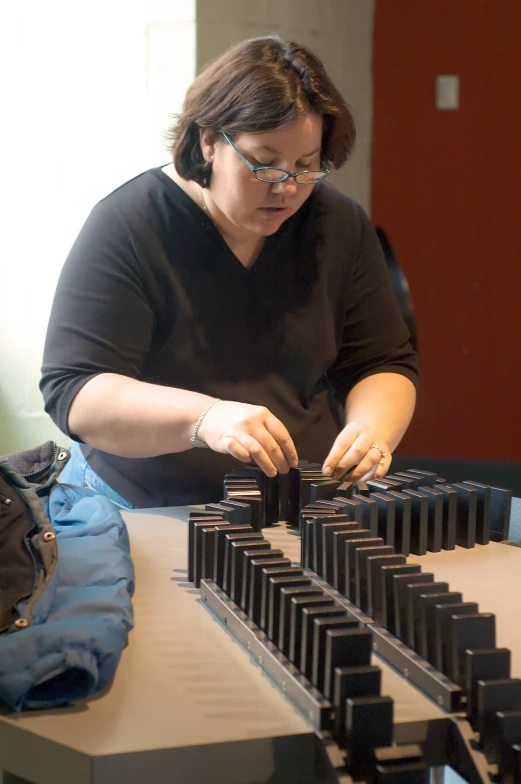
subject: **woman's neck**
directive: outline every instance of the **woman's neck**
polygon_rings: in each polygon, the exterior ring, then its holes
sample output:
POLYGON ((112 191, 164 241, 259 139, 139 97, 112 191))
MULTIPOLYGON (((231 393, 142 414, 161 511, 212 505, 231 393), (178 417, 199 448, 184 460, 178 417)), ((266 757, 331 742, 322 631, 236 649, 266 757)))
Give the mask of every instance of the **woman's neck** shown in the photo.
POLYGON ((204 213, 208 215, 218 229, 227 245, 244 267, 249 268, 254 264, 260 253, 266 239, 261 236, 240 236, 234 232, 234 227, 219 210, 216 204, 205 198, 205 190, 192 180, 185 180, 179 176, 173 164, 169 164, 162 169, 197 205, 204 213))

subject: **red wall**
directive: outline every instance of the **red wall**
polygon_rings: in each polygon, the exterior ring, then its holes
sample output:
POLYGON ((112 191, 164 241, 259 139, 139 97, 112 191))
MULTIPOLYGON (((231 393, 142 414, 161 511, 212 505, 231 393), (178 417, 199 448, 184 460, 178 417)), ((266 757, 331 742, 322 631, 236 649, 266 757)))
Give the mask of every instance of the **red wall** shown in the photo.
POLYGON ((376 0, 374 43, 374 114, 372 167, 372 221, 386 230, 409 281, 417 324, 422 374, 419 403, 413 423, 400 448, 401 454, 469 459, 521 461, 521 0, 376 0), (439 112, 433 104, 436 74, 460 75, 460 110, 439 112))

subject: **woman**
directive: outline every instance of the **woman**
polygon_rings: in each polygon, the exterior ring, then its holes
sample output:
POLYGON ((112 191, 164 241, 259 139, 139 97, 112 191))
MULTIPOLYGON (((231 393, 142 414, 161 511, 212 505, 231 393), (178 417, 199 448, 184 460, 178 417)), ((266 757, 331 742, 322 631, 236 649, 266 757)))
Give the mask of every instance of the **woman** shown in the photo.
POLYGON ((189 88, 181 114, 171 132, 172 164, 143 173, 110 194, 94 208, 70 253, 59 280, 47 334, 41 385, 47 410, 60 428, 78 442, 63 480, 83 480, 127 506, 163 506, 220 500, 223 475, 240 461, 257 463, 269 476, 286 472, 300 459, 323 460, 323 472, 338 478, 351 469, 352 480, 388 472, 392 454, 408 425, 415 406, 416 358, 390 286, 379 242, 361 207, 323 181, 346 161, 355 141, 354 123, 346 105, 321 64, 308 50, 272 36, 239 43, 206 69, 189 88), (345 406, 345 423, 339 424, 333 399, 345 406))

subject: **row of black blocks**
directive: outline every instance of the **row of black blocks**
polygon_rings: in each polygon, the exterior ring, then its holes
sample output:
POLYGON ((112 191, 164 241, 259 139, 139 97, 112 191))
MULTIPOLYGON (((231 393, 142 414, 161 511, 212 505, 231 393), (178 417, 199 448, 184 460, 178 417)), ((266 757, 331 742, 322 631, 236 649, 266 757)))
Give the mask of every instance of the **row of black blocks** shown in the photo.
MULTIPOLYGON (((357 721, 342 699, 358 687, 338 685, 334 658, 336 639, 343 639, 342 617, 346 618, 345 608, 304 581, 307 577, 259 536, 262 528, 284 518, 301 525, 303 566, 311 568, 415 650, 465 688, 469 717, 490 760, 499 762, 501 781, 521 781, 519 681, 510 678, 510 651, 495 648, 495 617, 479 612, 476 604, 462 602, 462 596, 405 561, 404 553, 454 547, 455 542, 467 547, 493 539, 507 539, 511 491, 466 482, 451 486, 431 472, 411 470, 368 483, 367 491, 347 486, 322 475, 318 465, 301 464, 286 477, 268 479, 257 467, 247 466, 225 477, 223 502, 207 505, 204 512, 190 515, 189 578, 198 584, 202 577, 214 579, 284 653, 315 684, 334 699, 335 732, 342 742, 348 722, 352 731, 357 721), (321 618, 334 623, 331 629, 321 618)), ((379 677, 370 665, 353 665, 352 659, 342 674, 349 685, 349 668, 366 697, 371 679, 379 677)), ((360 758, 360 770, 371 759, 371 771, 392 770, 393 762, 378 762, 373 754, 355 752, 357 732, 351 731, 351 763, 360 758)), ((375 755, 389 758, 406 753, 402 747, 375 755)), ((349 641, 364 638, 346 626, 349 641)), ((423 769, 415 755, 406 765, 423 769)), ((425 779, 379 778, 394 781, 425 779)))
MULTIPOLYGON (((309 503, 300 511, 301 565, 315 572, 362 611, 462 689, 465 696, 468 720, 479 735, 480 745, 490 763, 497 763, 501 782, 521 782, 521 680, 510 676, 510 650, 496 647, 495 615, 480 612, 477 603, 464 601, 461 593, 450 590, 448 583, 436 581, 434 574, 422 572, 421 565, 406 563, 403 506, 399 514, 400 536, 391 535, 374 510, 379 501, 375 492, 365 498, 357 494, 347 500, 329 480, 309 484, 309 503)), ((489 542, 492 488, 468 482, 452 486, 438 485, 436 475, 416 471, 433 484, 393 491, 393 496, 408 495, 411 499, 411 514, 407 514, 407 523, 415 534, 411 537, 412 551, 422 555, 437 538, 433 532, 441 530, 441 546, 457 543, 467 547, 489 542), (458 533, 458 525, 452 525, 453 536, 447 538, 447 502, 453 492, 456 511, 464 510, 463 525, 469 525, 469 509, 472 509, 472 535, 458 533), (429 518, 428 505, 422 521, 419 503, 414 504, 414 495, 423 492, 433 500, 440 491, 443 495, 441 523, 435 524, 435 517, 429 518)), ((379 482, 383 484, 413 475, 413 470, 379 482)), ((511 493, 495 489, 503 494, 502 515, 511 493)), ((375 482, 367 482, 373 490, 375 482)))
POLYGON ((371 664, 372 635, 369 629, 352 618, 343 607, 315 584, 300 566, 294 566, 281 550, 272 549, 270 543, 247 522, 237 523, 243 507, 224 507, 219 520, 215 504, 203 511, 191 513, 189 519, 189 578, 199 586, 201 579, 211 579, 251 621, 256 629, 286 657, 289 674, 300 677, 310 690, 321 692, 332 704, 330 730, 338 744, 345 749, 349 772, 354 779, 378 782, 422 784, 428 781, 428 771, 421 760, 421 748, 393 746, 393 700, 380 694, 381 670, 371 664))
POLYGON ((442 549, 454 549, 456 545, 471 548, 478 544, 507 539, 512 497, 511 490, 486 485, 468 480, 451 484, 433 472, 413 469, 368 481, 364 490, 348 483, 342 483, 324 475, 319 464, 300 461, 298 466, 290 471, 288 475, 269 478, 257 466, 249 465, 233 471, 224 478, 224 499, 250 504, 251 510, 251 523, 256 530, 284 519, 290 526, 297 527, 300 522, 302 510, 311 504, 337 496, 344 499, 344 507, 351 519, 370 531, 372 535, 381 537, 399 553, 423 555, 427 552, 438 552, 442 549))
POLYGON ((295 527, 300 524, 303 508, 311 512, 314 504, 321 501, 343 501, 341 512, 369 530, 372 536, 379 536, 398 553, 423 555, 427 553, 454 549, 456 545, 471 549, 477 544, 486 545, 489 541, 507 539, 512 495, 510 490, 468 481, 450 484, 432 472, 411 469, 368 482, 363 490, 347 483, 341 483, 323 475, 318 464, 300 465, 290 471, 290 496, 288 508, 288 522, 295 527))

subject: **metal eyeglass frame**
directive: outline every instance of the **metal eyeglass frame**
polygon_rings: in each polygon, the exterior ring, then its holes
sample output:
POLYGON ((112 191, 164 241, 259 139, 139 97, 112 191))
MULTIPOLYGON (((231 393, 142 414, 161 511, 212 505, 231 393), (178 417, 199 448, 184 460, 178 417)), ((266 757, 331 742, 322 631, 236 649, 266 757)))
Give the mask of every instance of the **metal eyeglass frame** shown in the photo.
POLYGON ((310 170, 305 170, 294 173, 288 171, 277 167, 269 166, 253 166, 238 149, 227 133, 220 131, 225 139, 233 148, 259 181, 271 184, 275 184, 286 181, 289 177, 294 177, 296 184, 302 185, 313 185, 325 179, 332 172, 328 169, 310 170), (275 180, 271 179, 263 179, 258 173, 268 169, 282 172, 283 176, 279 179, 275 180), (298 178, 301 174, 320 173, 322 176, 312 182, 299 182, 298 178))

